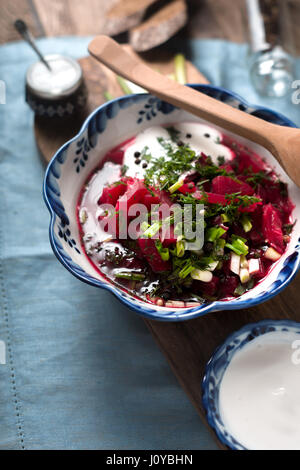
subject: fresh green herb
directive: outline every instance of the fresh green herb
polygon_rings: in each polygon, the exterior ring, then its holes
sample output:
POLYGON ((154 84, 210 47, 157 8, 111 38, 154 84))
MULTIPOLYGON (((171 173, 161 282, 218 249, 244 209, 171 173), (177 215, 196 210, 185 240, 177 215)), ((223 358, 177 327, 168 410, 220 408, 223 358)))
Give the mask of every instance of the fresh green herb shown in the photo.
POLYGON ((267 173, 263 171, 260 171, 256 173, 249 173, 249 172, 247 169, 245 173, 250 175, 246 178, 246 182, 251 185, 255 188, 265 180, 270 179, 271 177, 267 175, 267 173))
POLYGON ((168 188, 177 182, 182 175, 184 173, 192 169, 192 164, 195 160, 196 156, 194 151, 190 149, 188 145, 177 146, 174 142, 161 138, 157 138, 160 144, 166 153, 166 157, 162 156, 151 160, 145 174, 144 179, 147 186, 158 185, 161 190, 168 188))
POLYGON ((123 166, 122 164, 121 171, 121 175, 122 177, 125 176, 125 175, 129 168, 128 166, 124 164, 123 166))
MULTIPOLYGON (((239 218, 241 214, 240 212, 240 208, 245 208, 253 204, 261 202, 261 199, 255 196, 243 196, 238 193, 226 195, 227 204, 225 206, 220 204, 207 204, 207 197, 205 192, 203 192, 201 202, 205 203, 205 218, 214 217, 218 215, 221 215, 223 221, 229 222, 229 223, 239 218)), ((180 197, 181 201, 183 199, 180 197)))
POLYGON ((247 289, 246 288, 244 285, 240 284, 239 284, 235 290, 233 295, 240 296, 245 293, 247 289))
POLYGON ((178 142, 180 134, 180 131, 175 128, 172 125, 171 127, 167 127, 166 129, 169 134, 170 138, 173 142, 178 142))
POLYGON ((151 161, 152 157, 151 152, 150 154, 149 147, 147 146, 145 146, 142 150, 139 157, 142 160, 146 161, 148 164, 151 161))
POLYGON ((286 224, 283 225, 283 230, 286 235, 290 235, 292 232, 296 222, 296 219, 294 223, 286 224))
POLYGON ((116 278, 135 281, 142 281, 145 279, 145 275, 140 273, 131 272, 125 271, 121 271, 114 274, 116 278))
POLYGON ((212 163, 210 164, 206 164, 204 165, 200 163, 196 163, 196 169, 198 173, 201 177, 207 178, 210 180, 217 176, 229 176, 232 175, 223 168, 220 168, 219 166, 212 163))
POLYGON ((278 182, 281 196, 283 196, 285 199, 288 195, 287 184, 279 180, 278 182))

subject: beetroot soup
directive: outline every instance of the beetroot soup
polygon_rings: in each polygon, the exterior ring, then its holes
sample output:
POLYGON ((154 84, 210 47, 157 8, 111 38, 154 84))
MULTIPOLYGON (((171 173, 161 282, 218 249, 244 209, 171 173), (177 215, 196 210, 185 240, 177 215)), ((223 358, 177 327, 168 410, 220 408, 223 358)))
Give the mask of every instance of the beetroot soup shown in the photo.
POLYGON ((214 300, 222 300, 242 295, 266 276, 270 268, 283 254, 289 241, 293 225, 291 219, 293 205, 289 199, 287 187, 259 155, 212 128, 199 123, 181 123, 168 127, 151 127, 110 151, 86 182, 80 194, 78 205, 78 220, 84 251, 95 269, 115 284, 136 296, 158 305, 170 307, 187 307, 214 300))

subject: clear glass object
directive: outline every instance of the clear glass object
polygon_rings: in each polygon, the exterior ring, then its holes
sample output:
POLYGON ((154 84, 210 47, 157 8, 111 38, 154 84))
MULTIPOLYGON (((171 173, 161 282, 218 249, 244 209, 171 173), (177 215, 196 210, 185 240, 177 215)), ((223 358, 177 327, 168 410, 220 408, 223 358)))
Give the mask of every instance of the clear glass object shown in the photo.
POLYGON ((265 51, 260 51, 253 54, 250 60, 250 74, 252 82, 256 90, 262 95, 274 97, 284 97, 291 89, 292 83, 294 79, 293 70, 293 61, 289 55, 279 46, 273 48, 265 51))
POLYGON ((250 77, 255 88, 261 95, 275 97, 283 97, 291 90, 291 86, 294 79, 294 62, 293 55, 295 50, 291 30, 292 19, 291 18, 291 4, 293 4, 293 10, 298 7, 300 13, 300 0, 247 0, 247 7, 250 39, 251 53, 249 64, 250 77))

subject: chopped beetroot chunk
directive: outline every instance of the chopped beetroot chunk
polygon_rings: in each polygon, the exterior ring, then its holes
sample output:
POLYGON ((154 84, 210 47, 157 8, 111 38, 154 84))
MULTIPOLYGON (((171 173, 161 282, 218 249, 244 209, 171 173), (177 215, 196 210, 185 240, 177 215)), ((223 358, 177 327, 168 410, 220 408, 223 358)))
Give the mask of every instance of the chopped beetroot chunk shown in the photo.
POLYGON ((183 184, 179 189, 179 193, 180 192, 183 194, 192 193, 196 191, 196 187, 194 183, 192 182, 191 182, 183 184))
POLYGON ((269 243, 274 249, 280 253, 283 253, 284 249, 283 236, 282 227, 282 223, 279 215, 277 210, 270 204, 268 204, 263 207, 262 216, 262 230, 265 241, 269 243))
POLYGON ((146 193, 143 199, 143 202, 149 211, 151 209, 151 205, 155 205, 160 203, 160 199, 159 195, 155 194, 156 193, 152 194, 150 192, 146 193))
POLYGON ((212 279, 210 282, 194 281, 193 284, 193 289, 197 292, 209 297, 213 297, 217 292, 218 287, 219 283, 219 277, 215 276, 214 275, 212 279))
POLYGON ((221 164, 220 168, 225 170, 228 173, 232 173, 234 172, 233 167, 229 164, 231 163, 226 163, 222 165, 221 164))
POLYGON ((119 183, 115 183, 109 186, 105 187, 104 188, 101 196, 98 201, 98 205, 105 204, 111 204, 115 206, 120 196, 124 194, 127 189, 127 185, 124 181, 119 183))
POLYGON ((171 198, 168 192, 167 192, 163 190, 163 191, 160 192, 160 200, 161 204, 167 204, 168 206, 172 206, 174 203, 171 198))
POLYGON ((266 165, 262 158, 257 155, 256 153, 252 152, 251 153, 245 149, 241 149, 238 155, 238 162, 239 164, 238 169, 239 173, 243 173, 244 171, 256 173, 267 170, 266 169, 266 165))
POLYGON ((224 195, 228 194, 237 193, 239 192, 242 195, 253 195, 254 191, 249 184, 232 178, 228 176, 216 176, 212 181, 212 192, 215 193, 224 195))
POLYGON ((171 245, 176 243, 177 239, 176 235, 174 233, 174 227, 172 224, 168 229, 168 230, 161 229, 160 234, 160 239, 164 247, 167 247, 171 245))
POLYGON ((239 284, 239 280, 237 276, 231 276, 229 275, 227 276, 221 280, 220 287, 222 295, 225 298, 234 296, 234 292, 237 287, 239 284))
POLYGON ((160 272, 167 271, 171 269, 171 263, 168 261, 163 261, 160 254, 157 249, 155 244, 155 240, 150 238, 138 238, 138 243, 140 250, 154 272, 160 272))
POLYGON ((140 203, 148 192, 148 190, 144 184, 143 180, 134 179, 134 180, 127 185, 127 188, 125 193, 120 197, 118 202, 117 205, 118 207, 118 203, 126 203, 128 208, 132 206, 133 204, 140 203))

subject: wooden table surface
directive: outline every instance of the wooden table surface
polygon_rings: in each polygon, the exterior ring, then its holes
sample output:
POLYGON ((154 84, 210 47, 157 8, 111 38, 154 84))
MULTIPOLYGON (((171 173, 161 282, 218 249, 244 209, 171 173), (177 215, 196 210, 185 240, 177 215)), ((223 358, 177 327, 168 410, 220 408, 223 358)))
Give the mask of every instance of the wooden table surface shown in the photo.
MULTIPOLYGON (((201 416, 204 418, 204 411, 201 404, 201 381, 204 370, 204 365, 217 345, 221 343, 232 330, 232 323, 236 329, 249 322, 265 318, 293 318, 300 321, 299 305, 300 301, 300 273, 284 291, 273 299, 257 307, 245 310, 217 312, 197 319, 182 323, 166 323, 150 321, 146 322, 148 326, 168 360, 175 374, 201 416)), ((105 19, 104 12, 108 5, 112 5, 112 0, 36 0, 0 0, 0 44, 19 39, 13 27, 13 23, 17 17, 25 20, 36 37, 64 35, 95 35, 101 33, 101 28, 105 19)), ((181 33, 188 37, 216 37, 244 43, 247 39, 247 30, 245 18, 245 0, 189 0, 190 16, 189 24, 181 33)))
MULTIPOLYGON (((96 35, 101 33, 105 20, 105 10, 118 0, 0 0, 0 44, 20 39, 12 24, 18 17, 25 20, 35 37, 70 35, 96 35)), ((190 37, 209 37, 222 38, 238 42, 243 42, 247 40, 247 33, 245 9, 245 0, 188 0, 189 10, 189 23, 180 34, 190 37)))

